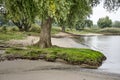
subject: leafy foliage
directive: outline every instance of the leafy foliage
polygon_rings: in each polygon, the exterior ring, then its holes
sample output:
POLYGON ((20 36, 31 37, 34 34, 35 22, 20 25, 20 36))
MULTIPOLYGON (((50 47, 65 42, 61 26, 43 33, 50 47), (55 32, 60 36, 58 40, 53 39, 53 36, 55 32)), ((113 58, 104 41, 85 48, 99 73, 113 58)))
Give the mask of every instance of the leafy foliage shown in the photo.
POLYGON ((8 20, 3 16, 5 15, 0 15, 0 26, 6 25, 8 22, 8 20))
POLYGON ((120 0, 104 0, 104 8, 105 8, 109 11, 113 11, 117 10, 120 6, 120 0))
POLYGON ((77 22, 76 26, 76 30, 84 29, 85 27, 89 27, 89 28, 93 26, 93 22, 91 20, 87 19, 80 21, 77 22))
POLYGON ((6 13, 5 17, 12 20, 13 23, 17 26, 18 26, 18 27, 20 30, 21 32, 23 30, 28 31, 28 30, 30 27, 32 22, 34 22, 34 19, 36 15, 36 12, 37 8, 33 0, 12 0, 14 1, 7 0, 3 0, 4 8, 6 9, 6 13))
POLYGON ((115 21, 112 26, 115 27, 120 28, 120 21, 115 21))
POLYGON ((84 19, 86 19, 86 17, 90 15, 92 12, 92 8, 90 2, 86 0, 76 1, 78 0, 75 1, 73 0, 73 5, 71 5, 69 14, 67 16, 67 25, 71 28, 76 25, 76 24, 84 19))
POLYGON ((90 29, 93 25, 93 21, 88 19, 89 20, 85 20, 86 26, 86 27, 90 27, 90 29))
POLYGON ((11 18, 12 19, 15 21, 17 20, 21 20, 27 18, 28 18, 29 21, 32 20, 30 21, 34 20, 35 15, 36 17, 36 13, 35 13, 37 8, 35 2, 32 0, 14 0, 12 1, 8 0, 3 1, 5 2, 5 6, 7 9, 7 11, 9 15, 11 18))
POLYGON ((100 18, 99 19, 97 23, 100 28, 111 27, 112 27, 112 20, 108 18, 110 17, 107 16, 106 17, 100 18))

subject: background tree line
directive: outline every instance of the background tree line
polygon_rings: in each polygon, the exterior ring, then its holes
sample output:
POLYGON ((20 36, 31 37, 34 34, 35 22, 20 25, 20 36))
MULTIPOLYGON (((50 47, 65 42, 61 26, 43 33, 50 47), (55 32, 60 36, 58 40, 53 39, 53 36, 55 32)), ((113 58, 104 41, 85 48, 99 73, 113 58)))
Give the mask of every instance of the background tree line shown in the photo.
POLYGON ((120 28, 120 21, 116 21, 112 22, 112 20, 107 16, 105 17, 99 18, 99 20, 97 22, 98 27, 101 28, 111 27, 115 27, 120 28))

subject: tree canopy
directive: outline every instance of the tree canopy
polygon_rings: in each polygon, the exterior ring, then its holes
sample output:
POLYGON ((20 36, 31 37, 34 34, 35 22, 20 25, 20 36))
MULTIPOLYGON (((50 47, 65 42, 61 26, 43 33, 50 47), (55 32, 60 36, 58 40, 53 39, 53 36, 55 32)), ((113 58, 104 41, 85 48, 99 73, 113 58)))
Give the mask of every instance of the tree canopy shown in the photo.
POLYGON ((106 17, 100 18, 99 19, 97 23, 100 28, 111 27, 112 27, 112 20, 108 18, 110 17, 107 16, 106 17))
POLYGON ((13 1, 7 0, 2 0, 4 1, 0 0, 3 1, 1 3, 3 4, 2 8, 3 6, 5 10, 6 8, 6 15, 5 16, 6 18, 11 20, 20 30, 21 32, 23 30, 28 31, 28 29, 31 25, 32 22, 34 22, 34 17, 35 19, 36 13, 37 8, 35 4, 34 2, 33 4, 33 0, 25 0, 27 1, 23 0, 11 0, 13 1))
POLYGON ((100 28, 112 27, 112 21, 107 15, 106 17, 100 18, 99 19, 97 23, 100 28))
POLYGON ((76 25, 76 30, 80 30, 85 28, 86 27, 92 28, 91 27, 93 26, 93 22, 91 20, 87 19, 83 19, 83 20, 77 22, 76 25))
MULTIPOLYGON (((66 22, 68 26, 73 26, 77 23, 76 22, 80 21, 88 16, 92 13, 92 7, 93 7, 99 4, 102 0, 11 0, 0 0, 5 6, 7 10, 7 11, 11 17, 11 19, 18 20, 26 19, 30 22, 34 21, 34 19, 37 15, 41 20, 41 31, 39 45, 42 48, 51 47, 51 26, 53 21, 58 23, 61 21, 59 20, 66 21, 66 22)), ((118 9, 119 6, 120 8, 120 1, 118 0, 104 0, 104 7, 108 10, 114 10, 118 9)))
POLYGON ((108 10, 109 11, 113 11, 117 10, 120 6, 120 0, 104 0, 104 8, 108 10))

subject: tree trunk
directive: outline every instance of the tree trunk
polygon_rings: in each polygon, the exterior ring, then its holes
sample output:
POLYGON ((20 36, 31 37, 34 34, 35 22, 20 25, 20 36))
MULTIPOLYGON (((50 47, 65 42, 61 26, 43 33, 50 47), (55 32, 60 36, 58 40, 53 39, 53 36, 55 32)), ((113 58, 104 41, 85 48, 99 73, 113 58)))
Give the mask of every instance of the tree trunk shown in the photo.
POLYGON ((24 31, 23 27, 20 22, 21 21, 16 22, 12 20, 12 21, 19 29, 19 31, 24 31))
POLYGON ((65 32, 65 26, 62 26, 62 32, 65 32))
POLYGON ((27 20, 27 18, 23 19, 20 19, 22 20, 16 21, 12 20, 12 21, 19 29, 19 31, 27 31, 25 32, 29 31, 29 30, 31 26, 31 22, 30 24, 27 20))
POLYGON ((42 22, 41 27, 40 39, 38 45, 39 43, 40 48, 48 48, 52 46, 51 41, 51 31, 52 21, 50 17, 49 18, 42 22))
POLYGON ((23 25, 24 31, 28 32, 31 26, 31 24, 27 23, 23 23, 23 25))
POLYGON ((23 28, 20 22, 21 21, 16 22, 12 21, 19 29, 19 31, 23 31, 23 28))

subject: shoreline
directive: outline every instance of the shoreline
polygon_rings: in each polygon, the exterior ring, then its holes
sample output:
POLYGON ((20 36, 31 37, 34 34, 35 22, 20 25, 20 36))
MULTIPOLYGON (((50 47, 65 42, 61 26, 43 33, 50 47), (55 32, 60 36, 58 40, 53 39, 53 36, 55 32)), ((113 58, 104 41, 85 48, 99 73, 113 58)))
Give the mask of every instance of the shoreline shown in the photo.
MULTIPOLYGON (((79 66, 66 64, 57 62, 48 62, 41 60, 23 60, 17 59, 19 60, 9 61, 0 62, 0 80, 74 80, 72 79, 76 78, 76 80, 119 80, 120 78, 120 74, 107 72, 103 71, 101 71, 94 69, 90 69, 80 68, 79 66)), ((72 45, 76 44, 75 45, 78 43, 71 39, 71 36, 68 36, 66 33, 66 36, 63 36, 62 39, 56 38, 52 38, 53 45, 58 45, 64 47, 76 47, 76 48, 80 46, 81 45, 75 46, 72 45), (69 43, 70 42, 72 43, 69 43)), ((37 37, 30 36, 26 38, 28 39, 22 40, 12 40, 10 44, 14 45, 18 43, 19 44, 23 43, 22 44, 23 46, 30 45, 38 41, 40 39, 37 37)), ((81 47, 83 47, 82 45, 81 47)))
POLYGON ((0 80, 73 80, 75 78, 76 78, 75 80, 119 80, 120 78, 120 74, 109 73, 96 71, 93 69, 87 69, 81 68, 78 66, 74 65, 70 65, 57 62, 48 62, 41 60, 34 60, 36 61, 28 60, 15 60, 13 61, 8 61, 0 62, 0 80))
POLYGON ((53 38, 58 38, 67 37, 71 37, 84 36, 88 36, 101 35, 105 35, 103 34, 94 33, 82 34, 78 34, 65 32, 60 32, 57 34, 52 35, 53 38))

